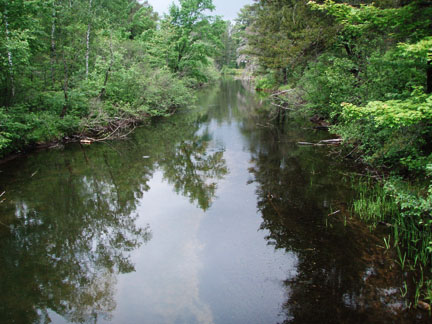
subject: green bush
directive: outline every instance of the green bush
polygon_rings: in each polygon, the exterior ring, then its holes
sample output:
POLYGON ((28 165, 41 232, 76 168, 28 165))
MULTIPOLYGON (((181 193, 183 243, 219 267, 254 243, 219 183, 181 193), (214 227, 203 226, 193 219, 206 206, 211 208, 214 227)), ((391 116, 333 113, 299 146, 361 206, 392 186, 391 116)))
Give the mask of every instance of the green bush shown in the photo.
POLYGON ((104 106, 109 108, 110 114, 115 115, 117 110, 127 109, 129 113, 137 117, 152 116, 165 116, 170 114, 179 107, 184 106, 193 101, 193 96, 191 90, 187 88, 184 81, 175 77, 172 73, 165 69, 153 70, 144 65, 135 65, 127 70, 121 70, 114 73, 111 81, 107 88, 106 96, 109 104, 104 106))
POLYGON ((310 110, 314 114, 319 114, 326 118, 336 118, 341 110, 341 102, 359 103, 359 98, 358 94, 355 90, 358 82, 353 72, 355 68, 355 64, 347 58, 340 58, 326 54, 319 57, 317 61, 310 63, 299 82, 299 86, 306 92, 304 98, 307 102, 306 108, 310 110))
POLYGON ((260 90, 268 90, 276 88, 278 84, 273 74, 268 74, 268 75, 258 78, 255 81, 255 89, 260 90))
POLYGON ((54 112, 45 111, 35 112, 30 112, 28 106, 24 105, 11 106, 7 111, 4 107, 0 107, 0 157, 13 151, 19 150, 27 146, 59 139, 67 135, 71 135, 78 130, 79 122, 79 118, 72 115, 67 115, 62 119, 54 112))
POLYGON ((373 101, 362 107, 351 104, 342 104, 340 123, 332 128, 332 131, 341 135, 345 141, 359 145, 365 155, 365 160, 376 165, 385 165, 401 170, 406 169, 417 172, 425 172, 427 164, 432 163, 432 148, 430 144, 432 140, 432 127, 429 123, 432 119, 432 96, 423 94, 417 88, 409 99, 401 100, 373 101))

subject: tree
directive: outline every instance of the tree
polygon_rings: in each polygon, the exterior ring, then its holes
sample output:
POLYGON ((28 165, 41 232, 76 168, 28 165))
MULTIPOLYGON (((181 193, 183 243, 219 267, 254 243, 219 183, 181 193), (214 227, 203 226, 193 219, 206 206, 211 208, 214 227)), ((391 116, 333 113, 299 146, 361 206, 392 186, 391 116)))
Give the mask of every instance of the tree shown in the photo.
POLYGON ((322 14, 318 15, 311 11, 306 0, 278 0, 274 1, 266 0, 260 0, 254 9, 256 15, 250 31, 247 35, 249 46, 249 54, 258 57, 260 65, 265 69, 274 70, 277 74, 277 80, 286 84, 288 76, 298 67, 304 67, 308 60, 320 54, 326 47, 329 40, 335 32, 334 28, 329 19, 322 14))
POLYGON ((222 43, 220 38, 225 28, 225 22, 218 17, 206 15, 207 10, 211 11, 215 8, 211 0, 180 0, 180 6, 172 4, 168 15, 161 27, 169 30, 169 37, 166 41, 170 43, 170 50, 165 53, 168 64, 172 72, 177 73, 181 76, 188 76, 193 78, 200 82, 206 82, 207 78, 204 72, 204 68, 211 64, 210 58, 214 56, 218 53, 218 49, 222 47, 222 43))

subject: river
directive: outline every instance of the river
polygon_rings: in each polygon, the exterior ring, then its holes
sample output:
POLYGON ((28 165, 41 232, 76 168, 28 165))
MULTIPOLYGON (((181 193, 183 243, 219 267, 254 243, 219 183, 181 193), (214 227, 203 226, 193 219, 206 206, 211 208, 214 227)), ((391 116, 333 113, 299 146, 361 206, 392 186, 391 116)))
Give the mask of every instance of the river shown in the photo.
POLYGON ((201 92, 195 107, 137 129, 128 139, 85 146, 73 144, 27 155, 0 165, 0 236, 0 323, 114 323, 186 324, 367 323, 412 323, 421 320, 422 314, 403 311, 398 274, 391 271, 381 240, 348 214, 347 207, 352 195, 349 165, 335 157, 332 147, 298 146, 299 141, 317 141, 330 135, 313 129, 302 117, 289 118, 284 125, 276 125, 261 112, 270 108, 241 81, 225 80, 201 92))

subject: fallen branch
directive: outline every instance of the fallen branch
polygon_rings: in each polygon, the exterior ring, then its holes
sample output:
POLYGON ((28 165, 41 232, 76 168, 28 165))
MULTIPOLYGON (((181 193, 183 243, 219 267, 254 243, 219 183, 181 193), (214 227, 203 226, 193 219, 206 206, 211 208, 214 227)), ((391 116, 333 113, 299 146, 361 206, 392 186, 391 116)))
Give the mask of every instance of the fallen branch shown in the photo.
POLYGON ((344 157, 345 158, 347 158, 353 154, 359 147, 360 146, 356 146, 351 152, 344 157))
POLYGON ((326 144, 319 143, 303 142, 299 142, 296 144, 300 145, 309 146, 323 146, 326 144))
POLYGON ((341 212, 342 211, 338 210, 332 213, 328 214, 328 216, 332 216, 337 214, 341 212))
POLYGON ((339 139, 333 139, 323 140, 319 141, 319 143, 326 144, 339 144, 343 142, 343 140, 338 138, 339 139))
POLYGON ((280 95, 290 92, 294 91, 296 89, 287 89, 289 90, 285 90, 281 91, 271 94, 271 97, 279 96, 280 95))
POLYGON ((285 110, 289 110, 294 111, 294 109, 286 107, 287 106, 280 105, 273 102, 271 102, 271 106, 272 105, 285 110))
POLYGON ((308 145, 315 146, 332 145, 337 145, 341 144, 343 140, 341 139, 331 139, 327 140, 322 140, 317 143, 305 142, 299 142, 296 144, 301 145, 308 145))

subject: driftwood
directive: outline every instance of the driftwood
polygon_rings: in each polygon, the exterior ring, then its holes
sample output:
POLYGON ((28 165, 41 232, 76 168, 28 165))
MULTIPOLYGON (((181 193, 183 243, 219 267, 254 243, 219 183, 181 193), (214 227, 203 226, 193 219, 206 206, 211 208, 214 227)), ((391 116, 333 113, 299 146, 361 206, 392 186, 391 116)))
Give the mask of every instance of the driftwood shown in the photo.
POLYGON ((324 144, 317 143, 305 142, 299 142, 296 144, 306 146, 323 146, 324 144))
POLYGON ((338 138, 337 139, 333 139, 323 140, 319 141, 319 143, 324 144, 341 144, 343 140, 338 138))
POLYGON ((337 145, 341 144, 343 140, 341 139, 329 139, 327 140, 322 140, 317 143, 305 142, 299 142, 296 144, 301 145, 320 146, 327 145, 337 145))
MULTIPOLYGON (((122 114, 116 117, 111 117, 105 114, 101 110, 97 110, 85 120, 83 122, 83 128, 86 130, 78 136, 78 141, 82 144, 88 145, 93 143, 115 139, 119 139, 126 138, 129 134, 133 132, 138 125, 142 121, 142 116, 129 116, 125 113, 122 114)), ((95 103, 97 105, 100 103, 98 98, 95 103)))
POLYGON ((88 145, 92 144, 93 141, 92 141, 88 139, 81 139, 80 142, 82 144, 88 145))

